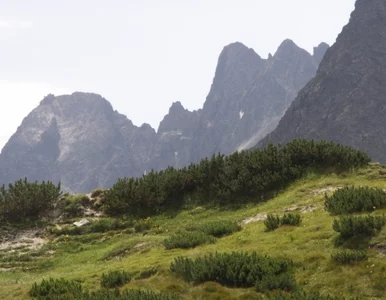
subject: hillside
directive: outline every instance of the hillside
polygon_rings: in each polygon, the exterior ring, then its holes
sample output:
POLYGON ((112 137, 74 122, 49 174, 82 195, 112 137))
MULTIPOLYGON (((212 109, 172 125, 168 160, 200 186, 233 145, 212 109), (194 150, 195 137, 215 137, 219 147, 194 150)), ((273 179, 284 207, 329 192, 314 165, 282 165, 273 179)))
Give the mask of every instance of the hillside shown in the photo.
POLYGON ((301 91, 284 115, 276 129, 257 145, 262 147, 270 142, 277 143, 284 143, 296 138, 302 138, 318 140, 329 140, 351 146, 364 151, 370 155, 374 161, 386 162, 386 155, 384 150, 386 146, 385 134, 384 117, 386 86, 386 76, 385 72, 386 62, 385 37, 386 31, 386 3, 382 0, 357 0, 356 5, 349 22, 343 29, 335 43, 327 52, 322 61, 315 77, 301 91))
MULTIPOLYGON (((28 299, 28 292, 34 282, 40 283, 42 279, 61 278, 80 281, 84 289, 98 290, 100 286, 101 274, 114 270, 125 270, 133 279, 122 288, 151 290, 156 292, 175 293, 185 299, 260 299, 254 288, 231 288, 211 281, 192 285, 170 271, 170 264, 179 256, 197 258, 214 252, 229 253, 233 251, 256 251, 260 254, 279 259, 292 260, 297 286, 309 293, 318 292, 337 296, 382 299, 385 295, 385 271, 386 265, 384 260, 386 229, 381 230, 375 237, 353 240, 342 243, 331 226, 337 217, 324 210, 325 194, 330 195, 345 186, 366 186, 386 189, 386 166, 372 163, 362 168, 349 171, 314 170, 272 194, 267 201, 256 199, 237 206, 218 206, 208 202, 198 206, 188 203, 180 210, 158 214, 135 221, 129 218, 116 219, 87 208, 87 215, 76 218, 62 218, 47 222, 34 223, 33 227, 10 231, 5 222, 2 228, 2 242, 0 246, 0 299, 28 299), (237 222, 242 228, 232 230, 232 233, 189 249, 167 249, 165 241, 179 232, 199 232, 200 228, 206 228, 215 221, 225 224, 237 222), (331 254, 348 247, 359 249, 368 249, 369 260, 348 265, 340 265, 331 258, 331 254), (303 221, 300 226, 283 226, 267 233, 264 220, 268 214, 277 214, 283 217, 284 213, 299 213, 303 221), (87 219, 92 223, 79 228, 71 224, 79 219, 87 219)), ((72 202, 77 199, 86 206, 91 201, 95 209, 103 191, 96 191, 91 195, 68 196, 72 202)), ((381 217, 386 209, 379 208, 370 214, 381 217)))

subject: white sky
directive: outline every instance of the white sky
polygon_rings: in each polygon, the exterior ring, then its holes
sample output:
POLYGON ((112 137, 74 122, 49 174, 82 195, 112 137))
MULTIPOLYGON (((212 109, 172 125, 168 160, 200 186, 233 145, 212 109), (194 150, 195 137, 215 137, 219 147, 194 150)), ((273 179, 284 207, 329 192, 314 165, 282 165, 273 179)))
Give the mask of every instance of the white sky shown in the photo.
POLYGON ((232 42, 239 41, 252 48, 263 57, 274 52, 284 39, 289 38, 309 52, 322 41, 333 44, 354 7, 355 0, 166 0, 33 0, 0 0, 0 149, 15 131, 22 120, 40 101, 48 92, 57 95, 79 91, 99 93, 111 102, 115 109, 126 115, 137 125, 147 122, 157 129, 159 123, 167 112, 172 102, 181 101, 186 108, 197 109, 201 107, 209 91, 219 54, 224 46, 232 42))

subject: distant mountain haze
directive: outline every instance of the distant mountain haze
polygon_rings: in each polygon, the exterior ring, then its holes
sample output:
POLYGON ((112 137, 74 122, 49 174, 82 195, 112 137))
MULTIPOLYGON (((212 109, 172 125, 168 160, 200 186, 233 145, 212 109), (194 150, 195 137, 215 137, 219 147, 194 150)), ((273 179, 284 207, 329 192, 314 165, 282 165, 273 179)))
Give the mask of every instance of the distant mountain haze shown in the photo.
POLYGON ((295 138, 303 138, 319 140, 325 139, 330 140, 354 147, 367 152, 375 161, 386 162, 386 126, 385 122, 386 100, 386 0, 357 0, 354 11, 351 16, 349 23, 344 27, 335 44, 328 50, 321 63, 316 75, 301 91, 281 120, 277 128, 256 146, 261 147, 270 142, 284 143, 295 138))
POLYGON ((286 110, 295 98, 299 90, 314 76, 328 45, 323 43, 316 47, 312 55, 300 48, 292 40, 286 40, 280 46, 275 54, 263 59, 251 49, 240 43, 234 43, 226 46, 220 55, 212 86, 202 109, 192 112, 185 109, 180 102, 173 103, 156 132, 148 123, 137 127, 126 117, 114 110, 108 101, 96 94, 75 92, 71 95, 55 96, 50 94, 42 100, 39 106, 27 116, 0 153, 0 183, 6 183, 26 177, 30 180, 49 180, 62 183, 64 190, 75 192, 88 192, 97 187, 109 188, 119 177, 130 176, 140 176, 151 169, 160 170, 170 166, 179 168, 219 152, 226 154, 251 147, 274 129, 286 110))

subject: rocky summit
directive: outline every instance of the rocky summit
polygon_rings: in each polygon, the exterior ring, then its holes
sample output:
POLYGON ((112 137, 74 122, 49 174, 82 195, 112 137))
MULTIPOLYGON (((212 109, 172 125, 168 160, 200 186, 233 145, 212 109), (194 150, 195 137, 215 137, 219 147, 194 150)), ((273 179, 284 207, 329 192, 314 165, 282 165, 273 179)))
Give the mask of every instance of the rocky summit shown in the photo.
POLYGON ((6 183, 26 177, 30 180, 50 180, 56 182, 61 181, 63 190, 75 192, 87 192, 98 187, 110 187, 118 178, 126 176, 140 176, 151 169, 160 170, 170 166, 178 168, 183 167, 219 152, 225 154, 249 148, 274 129, 282 116, 301 88, 314 76, 328 45, 323 43, 314 49, 313 55, 300 48, 291 40, 286 40, 280 46, 275 54, 263 59, 251 49, 240 43, 234 43, 226 46, 220 55, 212 86, 202 109, 192 112, 185 109, 180 102, 174 102, 168 113, 161 122, 157 132, 147 124, 137 127, 123 115, 114 110, 108 101, 96 94, 78 92, 71 95, 57 96, 49 95, 42 100, 39 106, 28 115, 3 149, 0 156, 0 183, 6 183))
POLYGON ((264 146, 270 141, 284 143, 295 138, 303 138, 321 140, 331 140, 360 149, 368 153, 375 161, 386 162, 386 128, 385 124, 386 94, 386 2, 382 0, 358 0, 349 22, 338 37, 336 42, 327 52, 319 67, 316 77, 307 84, 301 91, 284 116, 275 130, 257 145, 264 146))

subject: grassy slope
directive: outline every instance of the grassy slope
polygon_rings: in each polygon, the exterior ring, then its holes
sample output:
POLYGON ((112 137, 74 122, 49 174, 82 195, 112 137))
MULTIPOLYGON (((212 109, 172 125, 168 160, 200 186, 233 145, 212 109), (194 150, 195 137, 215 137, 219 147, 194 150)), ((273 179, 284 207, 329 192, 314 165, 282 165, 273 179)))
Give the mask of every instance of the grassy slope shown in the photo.
MULTIPOLYGON (((158 274, 148 279, 135 280, 124 287, 131 288, 147 288, 157 291, 178 292, 187 299, 247 299, 254 294, 253 289, 228 289, 214 283, 210 283, 194 286, 172 276, 168 271, 170 263, 174 257, 181 255, 190 256, 197 256, 215 251, 253 250, 272 256, 280 256, 292 259, 298 265, 296 276, 298 283, 307 290, 346 296, 356 296, 372 299, 386 297, 386 263, 384 255, 372 250, 370 260, 353 266, 338 266, 331 261, 330 255, 334 249, 334 241, 337 235, 332 229, 332 218, 323 209, 323 188, 347 185, 362 185, 386 188, 386 177, 379 174, 381 169, 380 165, 372 165, 365 169, 339 176, 333 174, 327 176, 311 175, 297 182, 268 202, 258 205, 250 205, 234 211, 198 208, 180 213, 174 218, 160 216, 153 219, 151 223, 160 228, 151 230, 149 234, 127 234, 118 232, 105 234, 95 234, 85 243, 86 236, 75 242, 74 237, 62 238, 62 242, 54 241, 45 248, 55 250, 54 254, 40 259, 40 267, 33 271, 24 271, 0 272, 0 299, 28 299, 27 293, 32 283, 48 277, 63 277, 67 279, 82 279, 86 288, 95 289, 99 288, 99 278, 102 272, 117 269, 124 269, 130 272, 137 273, 153 267, 158 270, 158 274), (201 246, 190 250, 165 250, 161 243, 163 239, 179 229, 189 225, 194 225, 216 219, 223 219, 240 221, 260 213, 270 212, 283 213, 283 208, 299 206, 317 205, 316 211, 303 214, 303 222, 301 227, 283 227, 273 232, 265 232, 263 221, 247 224, 242 231, 218 240, 215 244, 201 246), (102 258, 118 246, 127 248, 128 252, 125 256, 107 260, 102 258)), ((373 239, 373 243, 386 241, 386 228, 379 236, 373 239)), ((379 210, 377 214, 385 213, 379 210)))

